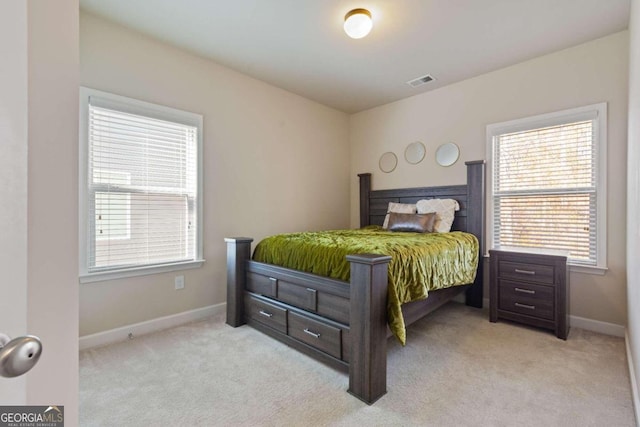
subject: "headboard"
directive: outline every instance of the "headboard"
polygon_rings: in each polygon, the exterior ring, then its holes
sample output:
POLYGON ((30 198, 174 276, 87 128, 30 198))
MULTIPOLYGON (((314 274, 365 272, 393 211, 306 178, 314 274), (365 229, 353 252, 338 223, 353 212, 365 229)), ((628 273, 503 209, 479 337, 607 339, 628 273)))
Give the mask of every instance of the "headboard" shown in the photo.
MULTIPOLYGON (((480 259, 477 280, 482 281, 482 256, 485 252, 485 241, 484 237, 485 223, 485 160, 466 162, 467 172, 467 185, 459 185, 375 190, 371 190, 371 173, 359 174, 360 182, 360 226, 373 225, 382 225, 386 214, 389 202, 414 203, 421 199, 442 198, 451 198, 457 200, 460 205, 460 210, 456 212, 452 230, 469 232, 477 237, 480 244, 480 259)), ((469 291, 480 292, 479 298, 482 299, 482 286, 469 291)))

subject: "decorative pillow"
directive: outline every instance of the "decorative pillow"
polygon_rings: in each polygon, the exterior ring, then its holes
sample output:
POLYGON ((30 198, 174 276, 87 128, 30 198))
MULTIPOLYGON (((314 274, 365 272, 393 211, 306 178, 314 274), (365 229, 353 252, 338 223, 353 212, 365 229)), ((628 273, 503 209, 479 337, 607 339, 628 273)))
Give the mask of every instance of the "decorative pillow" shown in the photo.
POLYGON ((455 211, 459 211, 460 207, 457 201, 453 199, 426 199, 424 200, 420 200, 416 203, 417 211, 419 214, 431 212, 436 212, 434 227, 433 228, 435 232, 450 232, 454 219, 455 211))
POLYGON ((417 211, 416 204, 406 204, 400 203, 390 202, 388 206, 387 213, 383 224, 383 228, 388 228, 389 213, 393 212, 398 213, 411 213, 415 214, 417 211))
POLYGON ((390 212, 389 215, 388 230, 393 231, 427 233, 433 232, 433 227, 436 215, 434 212, 423 214, 411 214, 390 212))

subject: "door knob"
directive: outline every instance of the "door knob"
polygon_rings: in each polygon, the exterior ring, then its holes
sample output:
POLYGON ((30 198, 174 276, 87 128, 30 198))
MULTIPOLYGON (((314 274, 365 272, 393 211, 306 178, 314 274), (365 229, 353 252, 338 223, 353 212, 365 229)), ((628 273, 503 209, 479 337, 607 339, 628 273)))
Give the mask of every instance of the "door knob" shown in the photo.
POLYGON ((0 376, 5 377, 14 377, 22 375, 31 369, 38 361, 42 352, 42 343, 38 337, 30 335, 23 336, 11 339, 6 335, 0 333, 0 376))

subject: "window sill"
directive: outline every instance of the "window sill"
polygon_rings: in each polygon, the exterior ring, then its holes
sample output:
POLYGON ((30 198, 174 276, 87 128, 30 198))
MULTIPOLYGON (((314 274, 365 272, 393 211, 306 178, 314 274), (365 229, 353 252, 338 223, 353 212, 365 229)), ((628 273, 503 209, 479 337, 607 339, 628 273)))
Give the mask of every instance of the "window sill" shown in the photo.
POLYGON ((135 268, 131 268, 119 270, 113 270, 105 272, 80 274, 79 281, 82 284, 133 277, 156 274, 175 271, 198 268, 202 266, 205 261, 205 259, 192 261, 167 264, 152 266, 135 268))
POLYGON ((580 273, 596 275, 604 275, 608 271, 608 267, 592 266, 579 265, 573 264, 569 264, 569 269, 571 273, 580 273))

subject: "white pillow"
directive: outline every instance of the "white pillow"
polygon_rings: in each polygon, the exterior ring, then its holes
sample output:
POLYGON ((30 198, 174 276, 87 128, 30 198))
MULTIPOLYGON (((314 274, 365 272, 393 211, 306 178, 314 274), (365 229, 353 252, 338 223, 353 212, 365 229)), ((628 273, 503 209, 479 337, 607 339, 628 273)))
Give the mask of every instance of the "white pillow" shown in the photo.
POLYGON ((450 232, 454 219, 455 211, 459 211, 460 207, 457 201, 453 199, 423 199, 425 200, 420 200, 416 203, 417 213, 422 214, 433 212, 436 212, 436 216, 434 224, 434 232, 450 232))
POLYGON ((389 213, 393 212, 396 213, 413 213, 413 214, 417 213, 417 208, 415 204, 406 204, 400 203, 390 202, 388 206, 387 213, 383 224, 383 228, 387 229, 389 220, 389 213))

